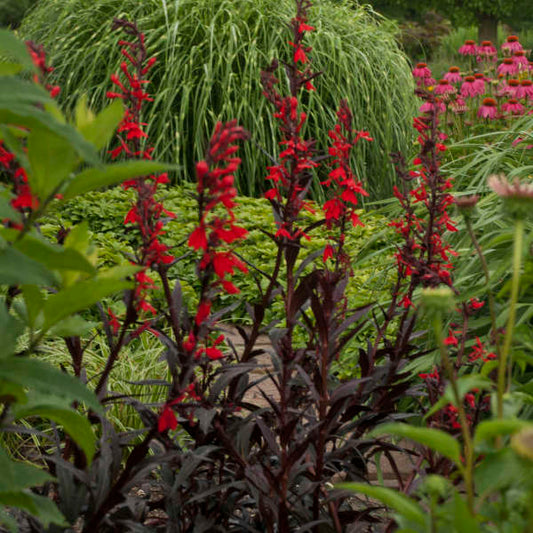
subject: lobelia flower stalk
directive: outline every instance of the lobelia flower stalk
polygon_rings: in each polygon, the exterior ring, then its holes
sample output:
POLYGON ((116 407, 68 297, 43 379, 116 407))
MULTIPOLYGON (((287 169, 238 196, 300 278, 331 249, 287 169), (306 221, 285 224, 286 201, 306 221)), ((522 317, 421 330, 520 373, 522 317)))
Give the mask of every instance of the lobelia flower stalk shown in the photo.
MULTIPOLYGON (((96 387, 96 393, 101 394, 105 388, 108 377, 123 346, 147 329, 155 332, 151 326, 156 310, 148 300, 149 293, 156 287, 155 282, 149 271, 154 270, 161 272, 165 281, 167 268, 175 260, 169 249, 161 240, 165 233, 164 225, 167 219, 174 218, 174 214, 168 211, 156 197, 159 185, 169 183, 167 173, 159 175, 151 175, 125 181, 122 185, 124 189, 134 189, 137 193, 137 200, 125 217, 124 224, 128 227, 134 227, 140 232, 140 244, 131 263, 140 268, 134 276, 135 284, 134 290, 127 294, 125 315, 119 327, 120 319, 111 310, 106 321, 112 338, 111 355, 96 387), (128 331, 133 324, 136 328, 127 336, 128 331)), ((114 19, 112 30, 122 30, 131 40, 120 40, 121 52, 125 59, 120 66, 121 75, 113 74, 111 80, 116 89, 107 93, 108 98, 122 100, 125 108, 124 117, 117 130, 118 146, 110 152, 112 160, 121 157, 129 159, 152 159, 153 148, 147 144, 148 135, 143 128, 148 125, 142 122, 142 113, 144 104, 153 100, 146 90, 149 80, 145 78, 156 62, 155 58, 148 59, 145 43, 145 36, 138 28, 135 22, 130 22, 124 19, 114 19)))

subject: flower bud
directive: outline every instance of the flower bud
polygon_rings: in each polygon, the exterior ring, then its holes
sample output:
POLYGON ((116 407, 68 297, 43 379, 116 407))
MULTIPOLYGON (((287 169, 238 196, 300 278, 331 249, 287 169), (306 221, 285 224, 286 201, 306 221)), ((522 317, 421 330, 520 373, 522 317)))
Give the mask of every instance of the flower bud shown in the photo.
POLYGON ((448 286, 441 286, 436 288, 426 288, 421 291, 421 300, 422 306, 429 315, 442 314, 447 313, 451 311, 455 308, 454 293, 448 286))

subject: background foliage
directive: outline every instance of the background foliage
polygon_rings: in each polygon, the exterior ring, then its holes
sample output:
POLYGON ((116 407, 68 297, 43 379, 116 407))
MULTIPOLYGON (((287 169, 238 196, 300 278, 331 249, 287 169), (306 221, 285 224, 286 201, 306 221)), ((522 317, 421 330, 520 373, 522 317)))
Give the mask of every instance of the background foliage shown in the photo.
MULTIPOLYGON (((24 36, 44 44, 56 69, 55 76, 64 88, 64 102, 71 108, 82 93, 87 93, 91 107, 100 108, 104 103, 110 74, 118 69, 122 57, 115 48, 109 22, 115 16, 127 16, 138 21, 147 34, 149 56, 157 53, 159 61, 152 73, 154 102, 145 118, 156 152, 162 159, 176 161, 183 167, 176 180, 182 182, 192 179, 193 162, 203 153, 209 133, 216 121, 235 118, 254 135, 252 141, 245 147, 238 187, 242 194, 257 194, 263 187, 264 169, 272 161, 262 152, 275 153, 277 139, 274 119, 267 113, 257 73, 275 57, 287 60, 290 53, 279 32, 270 29, 284 24, 291 12, 291 0, 185 0, 125 0, 68 0, 60 2, 43 0, 25 21, 21 31, 24 36)), ((374 198, 390 195, 394 176, 388 153, 407 149, 412 137, 410 125, 414 107, 408 64, 396 44, 389 23, 367 8, 350 9, 348 5, 327 1, 317 2, 311 15, 318 29, 309 38, 315 70, 329 72, 316 80, 317 91, 309 97, 307 128, 322 150, 328 145, 327 132, 333 123, 336 106, 340 98, 346 98, 355 114, 355 128, 368 129, 377 141, 357 148, 353 162, 359 175, 368 180, 367 187, 374 198)))
POLYGON ((18 27, 25 14, 32 6, 36 4, 37 0, 0 0, 0 27, 9 27, 14 28, 18 27))

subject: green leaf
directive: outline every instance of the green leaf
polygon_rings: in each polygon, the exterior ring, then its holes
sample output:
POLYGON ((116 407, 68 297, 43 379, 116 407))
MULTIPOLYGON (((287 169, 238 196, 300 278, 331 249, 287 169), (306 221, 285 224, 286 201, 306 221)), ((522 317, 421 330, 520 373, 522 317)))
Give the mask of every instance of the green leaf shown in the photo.
POLYGON ((21 64, 12 62, 0 62, 0 76, 9 76, 14 75, 18 73, 23 70, 24 67, 21 64))
POLYGON ((426 514, 420 505, 405 495, 389 488, 373 486, 362 483, 345 483, 334 486, 335 488, 349 490, 357 493, 361 493, 378 500, 395 511, 399 514, 412 521, 421 525, 425 525, 426 521, 426 514))
POLYGON ((95 452, 95 438, 89 421, 83 416, 69 408, 63 408, 52 405, 35 405, 21 407, 13 409, 13 414, 16 419, 26 418, 30 416, 37 416, 52 420, 63 426, 64 429, 84 452, 89 463, 91 462, 95 452))
POLYGON ((400 423, 383 424, 371 432, 371 436, 378 436, 386 434, 409 439, 424 445, 450 459, 460 466, 461 464, 459 443, 451 436, 447 433, 441 430, 429 428, 416 427, 400 423))
POLYGON ((76 316, 69 317, 59 322, 51 328, 47 333, 51 336, 67 337, 76 336, 83 336, 90 332, 93 328, 97 326, 97 323, 84 320, 80 315, 74 315, 76 316))
POLYGON ((0 492, 16 492, 23 489, 41 485, 47 481, 52 480, 52 476, 35 466, 24 463, 13 461, 0 447, 0 471, 2 474, 0 477, 0 492))
POLYGON ((6 246, 2 251, 0 248, 0 284, 9 285, 23 285, 32 284, 42 286, 50 286, 55 285, 56 279, 53 273, 41 264, 25 255, 11 246, 6 246))
POLYGON ((16 129, 2 125, 0 127, 1 137, 10 152, 12 152, 18 164, 23 167, 27 172, 30 169, 29 162, 23 143, 20 137, 14 133, 16 129))
POLYGON ((10 104, 38 104, 43 105, 48 102, 53 101, 48 92, 42 87, 32 82, 28 82, 15 77, 4 77, 0 86, 0 108, 10 104))
POLYGON ((489 440, 499 436, 501 436, 513 434, 527 427, 533 427, 533 424, 524 420, 514 419, 498 419, 494 420, 483 421, 479 423, 476 429, 474 440, 476 445, 483 441, 489 440))
POLYGON ((17 339, 23 329, 22 324, 14 317, 10 314, 3 301, 0 301, 0 359, 8 357, 15 353, 17 339))
POLYGON ((15 104, 4 106, 0 105, 0 124, 12 124, 31 129, 38 128, 42 128, 57 135, 65 140, 69 141, 70 145, 84 161, 97 166, 102 165, 97 152, 93 145, 84 139, 80 133, 70 126, 57 120, 53 115, 33 105, 15 104))
POLYGON ((98 302, 103 298, 131 287, 132 283, 118 280, 116 278, 108 279, 95 278, 89 280, 78 282, 50 296, 44 305, 43 310, 45 319, 43 327, 45 331, 57 323, 64 318, 74 313, 85 309, 98 302))
POLYGON ((26 68, 35 71, 36 69, 32 61, 29 53, 24 43, 20 40, 16 38, 13 32, 4 29, 0 29, 0 54, 15 60, 26 68))
POLYGON ((94 274, 96 269, 82 254, 75 250, 66 248, 50 243, 43 239, 26 234, 23 239, 15 242, 13 246, 22 253, 52 270, 70 270, 94 274))
POLYGON ((65 398, 70 401, 78 401, 83 402, 94 411, 101 412, 101 407, 94 393, 75 378, 54 368, 48 364, 38 360, 24 357, 12 357, 0 360, 0 378, 16 383, 37 391, 59 397, 65 398))
POLYGON ((116 100, 97 115, 91 119, 92 114, 86 112, 81 118, 81 110, 78 110, 77 119, 78 127, 81 134, 98 149, 105 148, 112 139, 119 124, 124 116, 124 106, 122 101, 116 100))
POLYGON ((63 516, 52 501, 46 497, 41 496, 28 492, 4 492, 0 494, 0 503, 12 507, 16 507, 25 510, 37 518, 41 522, 44 527, 48 527, 51 522, 61 526, 68 526, 63 516))
POLYGON ((0 379, 0 402, 8 402, 27 403, 27 398, 26 393, 24 389, 21 385, 14 383, 10 381, 0 379))
POLYGON ((8 198, 0 196, 0 219, 8 219, 15 222, 19 222, 21 219, 20 213, 13 209, 10 204, 8 198))
POLYGON ((70 181, 63 193, 64 200, 67 200, 84 193, 107 186, 114 185, 127 179, 131 179, 159 172, 169 168, 170 165, 148 161, 139 160, 112 164, 100 169, 94 168, 88 169, 76 175, 74 179, 70 181))
POLYGON ((70 141, 49 132, 40 128, 34 128, 28 138, 28 157, 31 167, 31 172, 28 177, 32 191, 41 199, 46 199, 53 193, 58 191, 58 187, 70 174, 73 171, 76 164, 76 155, 74 150, 71 145, 70 141))
POLYGON ((88 99, 86 94, 83 94, 78 98, 74 112, 75 122, 76 127, 80 131, 84 127, 94 120, 95 116, 88 106, 88 99))
POLYGON ((41 313, 44 302, 45 301, 44 296, 39 288, 34 285, 26 285, 22 287, 23 296, 26 310, 26 316, 28 324, 32 328, 34 328, 37 319, 41 313))
POLYGON ((455 492, 453 506, 453 515, 454 533, 479 533, 480 529, 479 524, 475 517, 471 514, 466 503, 459 493, 455 492))
POLYGON ((533 463, 527 459, 518 456, 511 448, 507 447, 494 453, 488 453, 476 468, 474 475, 476 489, 481 495, 486 496, 500 490, 504 490, 511 487, 518 489, 521 487, 528 487, 533 488, 533 463))

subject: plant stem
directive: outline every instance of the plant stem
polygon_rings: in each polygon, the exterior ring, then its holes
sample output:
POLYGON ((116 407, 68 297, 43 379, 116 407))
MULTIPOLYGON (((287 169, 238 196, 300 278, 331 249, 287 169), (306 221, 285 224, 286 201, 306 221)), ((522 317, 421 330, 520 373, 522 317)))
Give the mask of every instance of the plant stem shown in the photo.
POLYGON ((523 244, 524 221, 520 219, 515 221, 514 236, 513 265, 513 272, 508 320, 505 335, 503 347, 500 355, 498 373, 497 402, 497 414, 499 419, 503 418, 503 398, 505 390, 505 386, 507 369, 507 364, 510 352, 513 334, 513 330, 516 317, 516 309, 518 297, 522 250, 523 244))
POLYGON ((474 456, 473 443, 468 422, 464 408, 463 399, 460 395, 453 367, 443 340, 442 329, 442 321, 440 313, 434 317, 433 322, 434 330, 444 366, 449 379, 457 409, 464 443, 464 448, 465 464, 463 470, 463 474, 467 496, 467 503, 470 513, 474 516, 474 493, 473 476, 474 456))

